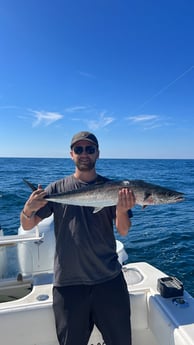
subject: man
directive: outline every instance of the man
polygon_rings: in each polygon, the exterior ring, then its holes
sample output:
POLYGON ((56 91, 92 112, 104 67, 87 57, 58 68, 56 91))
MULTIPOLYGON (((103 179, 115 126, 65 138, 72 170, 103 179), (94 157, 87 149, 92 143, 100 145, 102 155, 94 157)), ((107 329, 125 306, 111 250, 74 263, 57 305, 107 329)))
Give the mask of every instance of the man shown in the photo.
POLYGON ((135 203, 133 192, 125 188, 119 191, 117 206, 106 207, 97 213, 93 213, 93 208, 60 204, 46 201, 43 197, 47 194, 57 193, 85 187, 89 184, 105 183, 108 179, 96 173, 95 162, 99 157, 98 139, 91 132, 81 132, 74 135, 71 142, 71 149, 70 154, 75 164, 75 170, 74 174, 52 183, 44 191, 40 185, 37 190, 33 192, 25 204, 21 216, 21 222, 24 229, 28 230, 53 213, 55 229, 56 245, 54 265, 53 306, 58 340, 60 345, 87 345, 94 323, 101 332, 106 345, 131 345, 130 304, 127 288, 116 253, 116 246, 113 229, 113 221, 115 221, 116 228, 121 235, 126 235, 131 225, 130 218, 132 214, 131 209, 135 203))

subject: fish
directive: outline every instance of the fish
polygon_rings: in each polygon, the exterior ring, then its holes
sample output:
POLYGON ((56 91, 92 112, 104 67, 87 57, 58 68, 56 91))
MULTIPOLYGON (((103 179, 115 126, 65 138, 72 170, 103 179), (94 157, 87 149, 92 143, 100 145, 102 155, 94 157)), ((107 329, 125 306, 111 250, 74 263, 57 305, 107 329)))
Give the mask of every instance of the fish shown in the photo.
MULTIPOLYGON (((118 193, 122 188, 126 188, 130 190, 134 193, 135 199, 135 204, 142 206, 144 208, 149 205, 157 205, 175 203, 180 202, 184 200, 184 194, 158 185, 146 182, 142 180, 125 180, 119 181, 109 180, 108 182, 91 185, 78 189, 66 192, 48 195, 44 197, 48 201, 70 205, 79 206, 94 207, 93 214, 98 212, 105 207, 112 206, 116 205, 118 201, 118 193)), ((26 180, 23 181, 33 190, 37 188, 26 180)))

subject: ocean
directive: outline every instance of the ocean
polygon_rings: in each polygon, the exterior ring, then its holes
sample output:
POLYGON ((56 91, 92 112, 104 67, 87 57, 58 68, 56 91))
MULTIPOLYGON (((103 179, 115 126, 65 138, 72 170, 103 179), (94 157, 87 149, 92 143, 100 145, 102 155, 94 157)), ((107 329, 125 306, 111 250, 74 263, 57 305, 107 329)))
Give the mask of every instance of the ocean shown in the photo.
MULTIPOLYGON (((97 163, 97 172, 112 179, 140 179, 179 191, 185 193, 185 201, 180 203, 174 204, 155 206, 150 206, 143 209, 139 206, 135 206, 133 210, 132 227, 130 231, 126 237, 119 236, 115 229, 115 237, 122 241, 128 254, 128 262, 134 262, 145 261, 153 265, 169 275, 174 275, 183 282, 186 290, 194 297, 194 160, 126 159, 99 159, 97 163)), ((27 186, 23 183, 22 179, 25 178, 35 184, 41 184, 44 188, 48 183, 61 178, 74 172, 74 165, 71 159, 53 158, 0 158, 0 225, 6 235, 16 234, 20 224, 19 215, 26 200, 31 193, 27 186)))

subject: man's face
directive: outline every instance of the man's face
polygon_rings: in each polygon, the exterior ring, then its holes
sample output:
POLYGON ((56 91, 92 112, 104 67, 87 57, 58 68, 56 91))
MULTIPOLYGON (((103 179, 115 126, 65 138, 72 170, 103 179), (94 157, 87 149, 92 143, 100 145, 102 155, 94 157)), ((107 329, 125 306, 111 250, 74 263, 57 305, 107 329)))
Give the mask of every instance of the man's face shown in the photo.
POLYGON ((77 142, 73 147, 70 153, 73 160, 78 170, 83 171, 88 171, 92 170, 95 166, 96 161, 99 157, 99 151, 96 145, 93 144, 88 141, 85 140, 77 142))

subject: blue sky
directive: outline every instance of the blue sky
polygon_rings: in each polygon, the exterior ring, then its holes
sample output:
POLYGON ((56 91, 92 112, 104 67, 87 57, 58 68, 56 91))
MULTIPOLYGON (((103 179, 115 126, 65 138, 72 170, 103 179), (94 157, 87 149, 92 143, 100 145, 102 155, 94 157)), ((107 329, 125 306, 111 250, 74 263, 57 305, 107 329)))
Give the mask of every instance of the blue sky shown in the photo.
POLYGON ((81 130, 93 131, 99 139, 101 156, 105 158, 194 158, 194 0, 188 0, 63 0, 0 0, 0 157, 69 157, 69 145, 72 135, 81 130))

